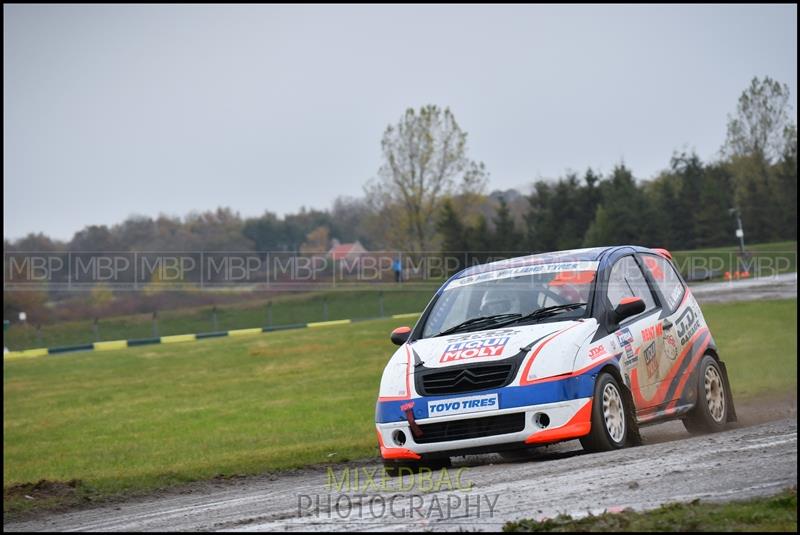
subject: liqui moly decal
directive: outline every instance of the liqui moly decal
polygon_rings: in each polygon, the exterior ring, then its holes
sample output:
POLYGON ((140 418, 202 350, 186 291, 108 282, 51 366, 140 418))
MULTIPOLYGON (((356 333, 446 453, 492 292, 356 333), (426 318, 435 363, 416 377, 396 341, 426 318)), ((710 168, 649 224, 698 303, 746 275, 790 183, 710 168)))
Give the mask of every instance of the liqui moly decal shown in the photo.
POLYGON ((476 340, 459 341, 448 344, 439 361, 443 363, 482 357, 497 357, 502 355, 504 349, 510 338, 508 337, 493 337, 476 340))

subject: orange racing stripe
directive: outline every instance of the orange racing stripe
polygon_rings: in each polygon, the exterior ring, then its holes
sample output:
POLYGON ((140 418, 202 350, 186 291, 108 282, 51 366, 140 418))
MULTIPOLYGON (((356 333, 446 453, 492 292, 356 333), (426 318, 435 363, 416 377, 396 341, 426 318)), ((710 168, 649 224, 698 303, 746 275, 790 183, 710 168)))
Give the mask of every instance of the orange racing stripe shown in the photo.
MULTIPOLYGON (((708 328, 704 327, 692 336, 684 350, 675 362, 667 376, 660 383, 652 399, 647 400, 641 396, 641 388, 638 378, 638 369, 632 370, 630 374, 631 384, 630 389, 634 399, 634 403, 638 409, 649 407, 663 403, 670 386, 681 367, 682 363, 694 346, 700 337, 708 333, 708 328)), ((702 354, 705 350, 709 341, 707 338, 700 346, 695 354, 690 357, 694 361, 696 358, 697 354, 702 354)), ((691 374, 691 364, 686 370, 685 374, 691 374)))
POLYGON ((526 444, 549 443, 578 438, 586 435, 590 432, 591 428, 592 400, 590 398, 585 405, 579 409, 571 419, 563 426, 556 428, 543 430, 530 435, 525 441, 526 444))
POLYGON ((674 394, 674 399, 668 404, 668 409, 673 409, 681 398, 685 387, 688 380, 699 361, 705 353, 705 351, 708 346, 710 339, 710 337, 706 340, 692 358, 692 360, 680 380, 674 394))
POLYGON ((528 360, 520 378, 520 385, 522 386, 530 384, 538 380, 530 381, 527 380, 528 374, 535 359, 545 345, 558 336, 577 326, 582 324, 582 322, 578 322, 567 328, 557 332, 548 338, 537 347, 528 360))
POLYGON ((406 459, 417 460, 421 459, 421 456, 414 452, 406 448, 389 448, 384 445, 380 431, 376 428, 381 455, 383 459, 406 459))

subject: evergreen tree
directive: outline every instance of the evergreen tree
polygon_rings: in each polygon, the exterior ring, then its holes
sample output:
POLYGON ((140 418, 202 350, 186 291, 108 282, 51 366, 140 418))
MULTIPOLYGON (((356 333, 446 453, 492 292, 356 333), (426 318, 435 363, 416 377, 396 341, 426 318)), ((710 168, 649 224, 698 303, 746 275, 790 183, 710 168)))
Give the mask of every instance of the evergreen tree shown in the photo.
POLYGON ((671 162, 672 171, 679 181, 679 192, 671 212, 674 219, 673 228, 675 239, 682 249, 693 249, 696 245, 695 229, 696 225, 695 220, 696 213, 699 207, 700 193, 703 188, 703 166, 696 154, 688 155, 684 153, 672 157, 671 162))
POLYGON ((582 242, 585 229, 580 228, 582 213, 580 187, 577 176, 573 173, 569 173, 565 179, 559 179, 553 190, 553 199, 554 207, 560 214, 559 233, 556 240, 556 248, 562 250, 578 247, 582 242))
POLYGON ((651 228, 650 243, 669 249, 680 248, 676 239, 677 232, 675 230, 676 223, 672 214, 678 199, 677 187, 679 182, 677 178, 669 172, 665 172, 654 180, 646 183, 642 187, 651 209, 650 222, 651 228))
POLYGON ((611 178, 602 185, 602 202, 596 213, 595 219, 587 233, 584 243, 587 246, 639 244, 646 240, 642 227, 642 222, 647 210, 646 200, 642 192, 637 185, 630 171, 622 163, 613 170, 611 178))
POLYGON ((492 242, 492 236, 489 230, 487 221, 484 215, 480 214, 477 218, 475 225, 467 229, 467 236, 468 264, 473 265, 486 262, 494 248, 492 242))
POLYGON ((773 197, 776 208, 776 214, 777 224, 780 230, 778 235, 782 239, 797 239, 797 146, 795 137, 793 144, 789 146, 782 159, 773 169, 772 173, 773 177, 774 191, 773 197))
POLYGON ((729 165, 734 178, 734 204, 740 211, 746 238, 750 242, 765 242, 777 238, 777 216, 774 198, 770 185, 770 170, 765 160, 759 155, 752 156, 733 157, 729 165))
POLYGON ((465 229, 449 197, 443 201, 441 210, 436 225, 437 230, 442 238, 442 252, 451 254, 445 254, 445 257, 455 259, 455 265, 449 259, 445 265, 452 267, 454 272, 464 268, 466 263, 465 253, 468 249, 465 237, 465 229))
POLYGON ((521 236, 516 230, 514 221, 504 197, 500 197, 497 212, 493 221, 495 226, 494 239, 494 248, 502 255, 513 256, 518 252, 522 250, 521 236))
POLYGON ((601 177, 593 172, 591 168, 588 168, 584 176, 584 180, 585 186, 581 189, 580 198, 581 211, 579 213, 578 233, 582 242, 588 229, 595 217, 596 210, 600 203, 601 199, 601 195, 598 187, 601 177))
POLYGON ((731 197, 730 192, 731 176, 723 166, 707 166, 704 173, 704 177, 695 214, 694 228, 695 242, 695 247, 712 247, 730 243, 734 235, 734 225, 729 210, 731 206, 731 197))
POLYGON ((534 192, 528 197, 529 209, 525 217, 526 225, 526 237, 529 249, 533 252, 539 252, 555 250, 558 237, 558 228, 557 215, 552 198, 552 187, 544 181, 539 181, 534 184, 534 192))

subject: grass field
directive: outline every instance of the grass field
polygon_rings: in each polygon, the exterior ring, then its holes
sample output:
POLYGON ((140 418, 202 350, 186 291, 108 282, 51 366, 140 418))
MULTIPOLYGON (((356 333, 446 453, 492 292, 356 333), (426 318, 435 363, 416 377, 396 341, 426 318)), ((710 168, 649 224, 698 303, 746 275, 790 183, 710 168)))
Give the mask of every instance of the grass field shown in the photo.
POLYGON ((797 376, 797 299, 792 300, 739 302, 703 305, 702 308, 712 334, 720 349, 720 356, 726 364, 736 399, 746 399, 773 391, 780 392, 796 390, 797 376))
POLYGON ((762 532, 766 531, 797 532, 797 502, 796 489, 789 489, 776 496, 726 503, 702 503, 698 500, 687 504, 676 503, 664 505, 652 511, 642 512, 625 511, 620 513, 608 513, 576 519, 564 515, 542 521, 528 520, 506 523, 502 530, 506 532, 647 532, 653 531, 690 532, 706 531, 713 532, 762 532))
MULTIPOLYGON (((378 320, 348 325, 179 344, 141 347, 109 352, 93 352, 4 361, 4 491, 16 484, 79 479, 81 493, 96 496, 151 489, 220 475, 250 474, 316 463, 377 456, 372 418, 381 372, 394 347, 387 336, 398 320, 378 320)), ((707 305, 703 308, 729 370, 736 399, 797 389, 796 300, 707 305)), ((20 506, 20 500, 4 499, 4 508, 20 506)))
MULTIPOLYGON (((382 293, 384 316, 421 311, 430 299, 436 286, 417 285, 412 291, 338 291, 283 295, 271 299, 271 317, 273 326, 341 319, 379 318, 381 314, 380 298, 382 293)), ((36 329, 29 324, 14 323, 4 335, 5 346, 12 350, 82 344, 100 341, 154 337, 152 314, 133 315, 102 318, 98 325, 98 336, 96 341, 91 320, 66 322, 42 327, 40 340, 37 336, 36 329)), ((267 300, 260 302, 221 306, 217 310, 217 323, 212 322, 212 306, 166 310, 159 313, 158 322, 158 336, 182 334, 268 326, 267 300)))

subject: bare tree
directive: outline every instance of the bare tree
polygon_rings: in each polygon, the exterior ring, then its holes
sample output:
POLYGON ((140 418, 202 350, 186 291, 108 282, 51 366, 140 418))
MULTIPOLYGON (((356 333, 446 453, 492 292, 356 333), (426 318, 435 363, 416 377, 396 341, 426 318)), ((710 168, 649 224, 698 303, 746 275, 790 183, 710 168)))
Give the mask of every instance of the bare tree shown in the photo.
POLYGON ((377 209, 396 221, 388 222, 389 234, 387 238, 390 243, 401 244, 420 251, 429 247, 435 231, 435 216, 443 199, 457 192, 462 194, 481 192, 486 185, 486 172, 483 164, 469 160, 466 156, 466 133, 460 128, 449 108, 441 109, 433 104, 421 108, 418 113, 410 107, 397 124, 388 126, 382 138, 383 164, 379 171, 379 178, 367 185, 367 194, 377 209))
POLYGON ((790 118, 791 105, 788 85, 765 77, 763 81, 754 76, 748 89, 741 94, 738 102, 736 115, 728 120, 727 136, 723 151, 726 156, 758 156, 771 163, 782 157, 787 147, 796 142, 796 127, 790 118))

